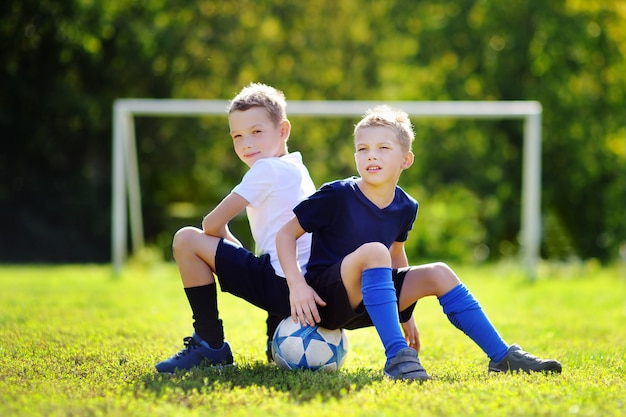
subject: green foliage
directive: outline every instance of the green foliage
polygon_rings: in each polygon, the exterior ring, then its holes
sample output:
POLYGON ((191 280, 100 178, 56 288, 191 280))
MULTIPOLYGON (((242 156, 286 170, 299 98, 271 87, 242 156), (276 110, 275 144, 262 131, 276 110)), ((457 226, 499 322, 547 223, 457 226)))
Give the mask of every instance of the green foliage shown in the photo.
MULTIPOLYGON (((0 202, 7 239, 0 240, 0 261, 104 261, 109 260, 111 107, 115 99, 131 97, 228 99, 252 80, 268 83, 284 90, 288 99, 395 100, 539 100, 543 106, 543 208, 569 237, 575 257, 614 260, 626 235, 626 130, 623 123, 626 82, 626 12, 619 1, 548 0, 544 2, 447 0, 364 2, 353 1, 278 2, 274 1, 198 2, 169 1, 99 2, 88 0, 7 0, 0 5, 0 125, 4 138, 0 161, 0 202)), ((431 199, 440 207, 430 210, 453 217, 436 219, 438 224, 459 225, 458 198, 472 196, 467 222, 457 233, 429 231, 420 236, 412 257, 469 260, 477 246, 493 260, 515 252, 519 222, 522 127, 518 121, 413 120, 417 133, 415 166, 401 178, 405 188, 416 190, 425 216, 431 199)), ((136 122, 146 238, 167 250, 172 235, 180 224, 194 224, 236 184, 245 169, 231 151, 225 118, 139 118, 136 122), (172 215, 172 205, 189 204, 188 216, 172 215)), ((350 141, 352 120, 335 120, 294 117, 291 150, 301 150, 317 184, 354 173, 350 141)), ((244 222, 234 226, 250 244, 244 222)), ((543 254, 550 257, 551 249, 544 245, 543 254)), ((430 219, 419 219, 424 229, 430 219)))
POLYGON ((408 253, 415 254, 421 258, 429 257, 431 261, 451 258, 470 263, 484 261, 489 254, 484 244, 486 232, 480 221, 484 211, 480 200, 473 194, 464 188, 451 186, 440 190, 432 195, 421 200, 421 206, 416 224, 412 233, 413 239, 409 239, 405 245, 408 253))
POLYGON ((181 339, 191 331, 191 317, 174 264, 159 263, 148 253, 133 259, 122 277, 114 278, 108 266, 0 267, 0 304, 4 307, 0 320, 0 399, 1 416, 65 416, 69 415, 184 416, 216 415, 227 416, 303 416, 337 414, 348 416, 416 416, 524 416, 535 415, 622 416, 626 410, 623 393, 626 388, 626 330, 623 325, 626 294, 626 270, 623 265, 605 269, 594 265, 542 265, 539 278, 531 283, 522 278, 524 273, 505 264, 488 267, 455 269, 482 304, 504 339, 539 355, 558 358, 563 364, 564 373, 557 376, 533 375, 488 375, 486 356, 469 339, 448 322, 435 298, 422 299, 415 309, 422 342, 421 361, 435 380, 422 384, 394 382, 382 377, 385 353, 373 328, 349 331, 349 353, 344 368, 336 373, 286 372, 264 362, 264 313, 227 293, 220 293, 220 309, 227 337, 234 349, 237 368, 201 369, 169 376, 157 374, 153 364, 183 347, 181 339))

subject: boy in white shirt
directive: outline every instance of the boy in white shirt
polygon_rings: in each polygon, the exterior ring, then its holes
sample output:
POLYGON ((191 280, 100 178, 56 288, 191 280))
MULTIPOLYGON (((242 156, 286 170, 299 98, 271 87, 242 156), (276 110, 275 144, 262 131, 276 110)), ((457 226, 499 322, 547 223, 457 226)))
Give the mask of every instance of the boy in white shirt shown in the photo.
MULTIPOLYGON (((230 133, 237 156, 250 168, 241 181, 202 221, 202 228, 184 227, 174 235, 173 250, 185 292, 193 314, 194 335, 184 338, 185 348, 155 366, 158 372, 170 373, 177 369, 186 370, 198 365, 234 364, 231 346, 224 339, 224 332, 218 311, 215 275, 220 282, 220 289, 242 298, 268 312, 268 339, 272 336, 273 330, 281 319, 290 315, 289 289, 276 253, 275 238, 277 232, 292 216, 292 209, 302 200, 314 192, 315 188, 299 152, 288 153, 287 142, 290 132, 290 124, 286 115, 286 102, 283 93, 267 85, 253 83, 243 89, 231 102, 228 108, 230 133), (245 248, 229 230, 227 223, 245 209, 247 213, 258 256, 245 248)), ((298 239, 297 246, 299 264, 304 270, 309 256, 311 237, 307 234, 298 239)))

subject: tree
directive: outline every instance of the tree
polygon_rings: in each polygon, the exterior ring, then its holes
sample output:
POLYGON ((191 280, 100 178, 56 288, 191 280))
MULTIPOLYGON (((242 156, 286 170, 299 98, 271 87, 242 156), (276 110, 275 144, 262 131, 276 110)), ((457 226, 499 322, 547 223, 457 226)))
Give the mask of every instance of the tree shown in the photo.
MULTIPOLYGON (((111 106, 116 97, 193 98, 229 98, 250 81, 266 82, 284 90, 288 99, 453 100, 539 100, 544 108, 543 211, 546 215, 546 256, 614 259, 626 235, 626 219, 622 214, 626 197, 626 130, 623 123, 626 41, 625 12, 619 1, 585 2, 580 0, 512 1, 426 0, 409 4, 395 0, 365 4, 354 0, 303 2, 252 1, 218 2, 204 0, 191 4, 183 1, 93 2, 89 0, 8 0, 0 5, 0 128, 4 133, 4 149, 0 156, 0 208, 5 219, 0 247, 0 261, 105 261, 109 260, 111 106)), ((402 176, 402 185, 419 199, 422 210, 409 248, 412 259, 493 259, 514 253, 519 225, 519 192, 522 137, 520 122, 416 120, 416 165, 402 176)), ((168 250, 173 232, 182 224, 194 223, 236 184, 245 168, 232 156, 224 117, 158 119, 138 118, 137 126, 146 238, 168 250)), ((290 148, 301 150, 317 184, 354 173, 351 137, 354 120, 325 120, 295 117, 290 148)))

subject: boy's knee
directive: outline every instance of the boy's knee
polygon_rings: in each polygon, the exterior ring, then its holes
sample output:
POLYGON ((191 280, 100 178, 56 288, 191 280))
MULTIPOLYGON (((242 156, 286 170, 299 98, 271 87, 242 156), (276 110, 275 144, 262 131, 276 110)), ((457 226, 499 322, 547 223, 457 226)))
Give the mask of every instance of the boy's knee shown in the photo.
POLYGON ((374 263, 381 263, 385 265, 391 261, 391 256, 389 251, 386 246, 379 242, 369 242, 360 246, 357 251, 362 258, 374 263))
POLYGON ((198 233, 198 229, 189 226, 180 229, 175 233, 172 244, 172 248, 174 255, 191 247, 193 241, 196 237, 198 233))
POLYGON ((449 285, 455 285, 461 282, 455 273, 446 263, 440 262, 436 262, 431 265, 433 275, 436 279, 438 281, 442 283, 446 283, 449 285))

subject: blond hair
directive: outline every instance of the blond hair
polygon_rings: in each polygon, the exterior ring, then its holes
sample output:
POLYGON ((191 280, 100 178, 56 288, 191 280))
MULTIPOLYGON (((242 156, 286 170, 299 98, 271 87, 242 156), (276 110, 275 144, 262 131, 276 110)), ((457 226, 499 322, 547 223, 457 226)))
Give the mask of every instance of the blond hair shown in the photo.
POLYGON ((387 105, 376 106, 372 109, 368 109, 362 119, 355 125, 354 132, 355 138, 358 131, 363 128, 380 126, 389 128, 394 132, 399 144, 405 152, 411 151, 413 140, 414 142, 414 132, 411 122, 407 113, 401 110, 393 108, 387 105))
POLYGON ((227 109, 228 115, 234 111, 244 111, 254 107, 260 107, 265 108, 272 122, 276 125, 287 119, 286 112, 286 100, 283 92, 273 87, 260 83, 251 83, 240 91, 230 103, 227 109))

